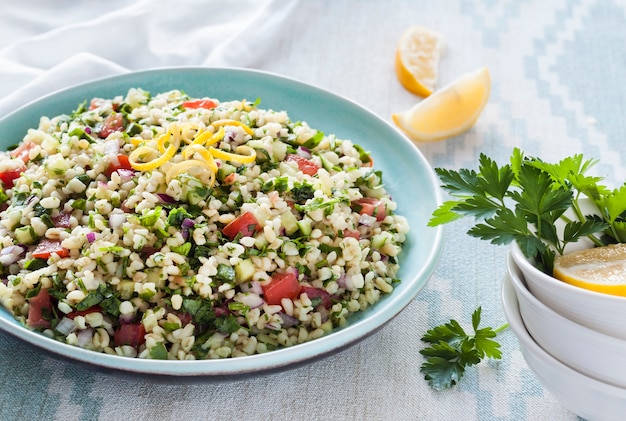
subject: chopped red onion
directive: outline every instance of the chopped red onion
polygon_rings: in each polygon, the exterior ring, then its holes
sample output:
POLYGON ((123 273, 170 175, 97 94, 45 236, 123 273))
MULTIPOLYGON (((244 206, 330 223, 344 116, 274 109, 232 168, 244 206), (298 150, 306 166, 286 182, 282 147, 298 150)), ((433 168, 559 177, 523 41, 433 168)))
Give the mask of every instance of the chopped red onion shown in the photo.
POLYGON ((24 252, 25 254, 25 249, 22 247, 17 245, 13 245, 3 248, 0 252, 0 263, 5 266, 12 264, 18 261, 24 252))
POLYGON ((120 168, 116 170, 116 171, 120 177, 122 182, 124 183, 129 181, 133 179, 136 175, 135 171, 127 169, 121 168, 120 168))
POLYGON ((291 273, 295 275, 296 279, 300 278, 299 277, 299 272, 297 268, 295 267, 288 267, 286 270, 287 273, 291 273))
POLYGON ((287 314, 283 313, 278 313, 278 314, 283 321, 282 326, 284 328, 288 328, 296 325, 300 322, 296 318, 287 314))
POLYGON ((361 214, 359 218, 359 224, 366 226, 372 226, 376 221, 376 217, 371 216, 366 214, 361 214))
POLYGON ((77 334, 77 341, 76 345, 80 347, 84 347, 92 342, 93 336, 93 329, 89 328, 82 330, 77 334))
POLYGON ((253 293, 258 295, 262 295, 263 291, 259 281, 252 281, 250 282, 243 283, 239 286, 243 292, 248 292, 253 293))
POLYGON ((63 317, 56 327, 55 330, 56 330, 60 333, 66 336, 72 332, 76 329, 76 326, 73 320, 67 317, 63 317))
POLYGON ((315 310, 320 313, 321 318, 321 322, 324 323, 327 321, 328 321, 330 315, 330 311, 325 307, 322 305, 318 305, 315 310))
POLYGON ((176 200, 172 197, 167 194, 161 193, 157 193, 157 195, 160 199, 162 202, 170 204, 176 203, 176 200))
POLYGON ((347 274, 345 273, 343 273, 336 281, 338 285, 342 288, 346 288, 346 282, 347 274))
POLYGON ((86 235, 87 240, 89 243, 93 243, 94 242, 96 238, 96 234, 93 232, 88 232, 86 235))
POLYGON ((90 135, 92 134, 92 131, 90 127, 89 126, 85 126, 84 130, 85 132, 86 133, 90 135))
POLYGON ((311 159, 312 157, 310 150, 308 148, 301 146, 299 146, 296 151, 297 155, 307 159, 311 159))
POLYGON ((181 227, 184 228, 188 229, 194 227, 195 225, 195 223, 192 219, 188 218, 184 218, 181 224, 181 227))

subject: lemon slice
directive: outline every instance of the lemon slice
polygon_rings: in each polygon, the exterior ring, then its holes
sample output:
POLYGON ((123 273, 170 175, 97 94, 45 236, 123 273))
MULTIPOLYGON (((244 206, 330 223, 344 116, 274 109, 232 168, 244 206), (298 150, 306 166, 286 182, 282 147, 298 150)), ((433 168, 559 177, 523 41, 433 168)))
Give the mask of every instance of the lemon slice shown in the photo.
POLYGON ((626 244, 617 244, 583 250, 556 257, 553 271, 554 277, 567 283, 589 290, 613 295, 626 296, 626 244))
POLYGON ((487 68, 483 67, 475 72, 466 74, 417 104, 405 112, 393 114, 392 119, 396 125, 400 128, 411 138, 416 141, 427 142, 440 140, 460 134, 473 126, 480 115, 489 98, 491 87, 490 76, 487 68))
POLYGON ((423 27, 415 26, 405 31, 398 41, 395 58, 395 66, 397 78, 405 89, 415 94, 426 97, 434 91, 438 75, 438 67, 443 44, 443 37, 438 33, 423 27))

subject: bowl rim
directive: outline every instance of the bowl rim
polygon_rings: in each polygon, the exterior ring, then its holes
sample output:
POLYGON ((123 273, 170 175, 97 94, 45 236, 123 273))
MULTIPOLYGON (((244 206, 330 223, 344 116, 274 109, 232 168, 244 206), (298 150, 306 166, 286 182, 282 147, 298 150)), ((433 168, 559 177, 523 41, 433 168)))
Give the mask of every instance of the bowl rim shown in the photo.
MULTIPOLYGON (((187 361, 128 358, 87 350, 60 342, 25 328, 16 329, 16 323, 0 318, 0 330, 7 332, 31 344, 66 358, 96 366, 123 371, 164 376, 187 377, 193 376, 218 377, 263 372, 300 364, 342 350, 376 331, 389 322, 411 303, 427 283, 438 263, 443 250, 443 227, 427 227, 432 233, 432 242, 423 264, 410 278, 411 288, 401 295, 390 294, 381 305, 378 317, 357 320, 348 326, 312 341, 265 353, 228 359, 187 361), (342 335, 338 342, 337 333, 342 335), (69 349, 72 356, 67 356, 69 349)), ((394 132, 401 143, 413 151, 425 170, 424 175, 432 189, 430 193, 437 204, 441 204, 441 194, 434 171, 420 150, 398 129, 374 112, 350 99, 320 87, 271 72, 244 68, 193 66, 176 66, 155 68, 99 78, 57 90, 31 101, 1 118, 1 124, 42 103, 47 104, 54 103, 59 95, 75 94, 84 89, 93 89, 101 84, 105 90, 115 83, 124 85, 146 77, 165 79, 182 75, 189 77, 198 74, 214 74, 235 73, 241 76, 264 80, 268 83, 284 83, 289 89, 300 88, 310 95, 319 95, 337 104, 342 104, 371 119, 378 125, 394 132)))
POLYGON ((602 337, 624 343, 626 346, 626 340, 615 337, 588 327, 572 320, 560 314, 542 302, 535 296, 531 292, 528 288, 523 273, 519 268, 513 258, 510 255, 507 260, 507 271, 509 276, 509 280, 515 289, 518 302, 520 294, 530 303, 538 308, 545 311, 550 317, 558 320, 563 323, 581 330, 586 335, 602 337))
POLYGON ((579 287, 560 280, 547 274, 536 267, 531 263, 530 259, 525 256, 516 241, 513 241, 509 249, 510 254, 522 273, 531 273, 535 276, 541 278, 541 282, 547 282, 551 286, 573 294, 578 294, 593 299, 601 299, 612 302, 626 304, 626 297, 603 293, 579 287))

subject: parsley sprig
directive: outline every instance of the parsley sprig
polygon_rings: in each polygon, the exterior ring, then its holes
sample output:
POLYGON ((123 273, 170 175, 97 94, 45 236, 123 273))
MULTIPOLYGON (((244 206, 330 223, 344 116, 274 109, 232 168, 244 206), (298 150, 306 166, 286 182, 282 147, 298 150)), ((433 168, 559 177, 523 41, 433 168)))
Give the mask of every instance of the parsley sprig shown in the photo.
POLYGON ((465 216, 473 216, 478 222, 468 231, 469 235, 498 244, 508 244, 515 240, 524 254, 533 261, 539 269, 551 275, 556 253, 563 254, 566 245, 587 237, 596 245, 626 241, 626 184, 618 189, 611 190, 601 184, 602 178, 585 174, 595 164, 596 160, 585 160, 581 154, 568 157, 556 163, 549 163, 535 157, 527 157, 515 147, 508 164, 500 166, 492 159, 481 153, 479 160, 479 171, 464 169, 458 171, 436 168, 436 172, 443 183, 442 187, 453 197, 433 212, 429 225, 434 226, 450 222, 465 216), (580 200, 586 197, 597 207, 593 215, 584 215, 580 200), (562 223, 563 229, 558 229, 557 220, 562 223))
MULTIPOLYGON (((480 155, 478 172, 469 169, 451 170, 436 168, 436 172, 443 183, 442 187, 452 197, 433 212, 429 226, 435 226, 453 221, 466 216, 474 217, 476 224, 468 230, 469 235, 501 245, 516 241, 523 253, 541 270, 551 276, 556 254, 563 254, 567 244, 588 237, 596 246, 626 242, 626 183, 619 188, 611 190, 601 184, 603 178, 585 174, 599 161, 585 158, 580 154, 568 157, 556 163, 549 163, 535 157, 527 157, 516 147, 508 164, 500 165, 484 154, 480 155), (580 201, 587 197, 595 207, 588 215, 584 213, 580 201)), ((421 339, 430 345, 419 352, 427 358, 420 369, 433 389, 439 390, 455 386, 464 374, 466 367, 478 364, 484 357, 501 359, 500 346, 494 339, 498 333, 506 329, 508 323, 495 329, 488 327, 479 329, 481 310, 480 306, 472 315, 473 335, 467 335, 458 322, 454 320, 431 329, 421 339)))
POLYGON ((481 306, 472 314, 472 321, 473 335, 468 335, 456 320, 451 320, 426 332, 421 341, 431 344, 419 352, 427 358, 420 369, 430 386, 436 390, 441 390, 454 386, 463 377, 466 367, 477 364, 485 357, 496 359, 501 359, 500 344, 492 339, 500 332, 507 328, 508 323, 496 329, 489 327, 479 328, 481 317, 481 306))

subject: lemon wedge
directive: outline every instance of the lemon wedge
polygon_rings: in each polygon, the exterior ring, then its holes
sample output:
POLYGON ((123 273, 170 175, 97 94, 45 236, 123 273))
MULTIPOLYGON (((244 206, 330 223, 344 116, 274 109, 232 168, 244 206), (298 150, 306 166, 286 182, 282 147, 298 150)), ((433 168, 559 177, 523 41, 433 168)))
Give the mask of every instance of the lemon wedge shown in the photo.
POLYGON ((405 112, 393 114, 392 121, 411 138, 416 141, 423 142, 437 141, 463 133, 474 125, 489 99, 491 87, 490 76, 488 69, 484 67, 476 71, 464 75, 445 87, 421 101, 405 112))
POLYGON ((589 290, 613 295, 626 296, 626 244, 616 244, 582 250, 556 257, 553 271, 554 277, 564 282, 589 290))
POLYGON ((405 31, 398 41, 395 57, 395 68, 397 77, 402 86, 409 91, 415 94, 426 97, 434 91, 438 76, 438 67, 443 44, 443 37, 438 33, 429 29, 418 26, 414 26, 405 31))

